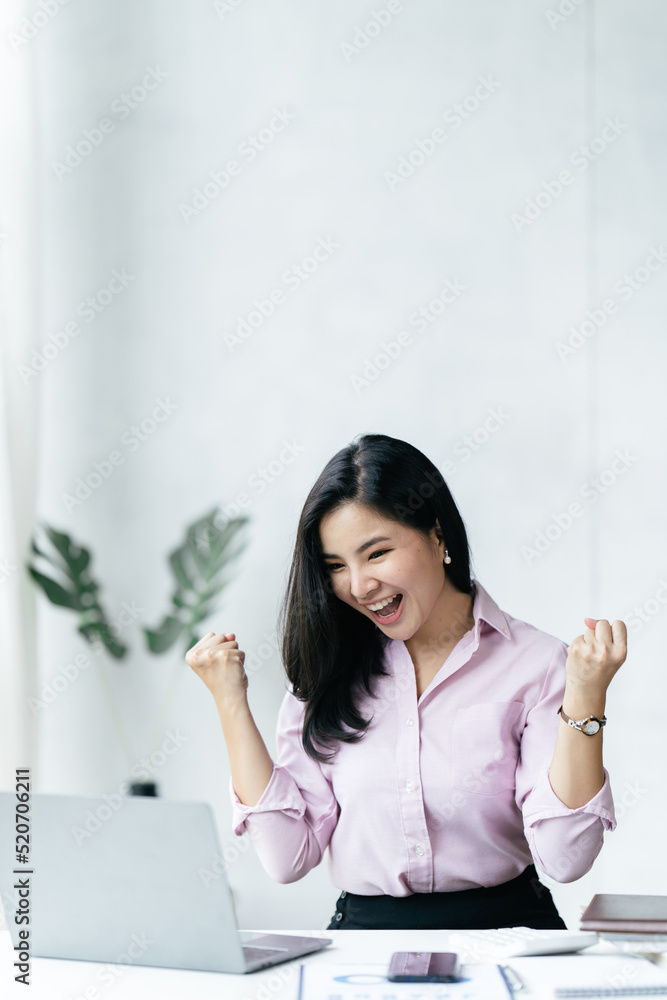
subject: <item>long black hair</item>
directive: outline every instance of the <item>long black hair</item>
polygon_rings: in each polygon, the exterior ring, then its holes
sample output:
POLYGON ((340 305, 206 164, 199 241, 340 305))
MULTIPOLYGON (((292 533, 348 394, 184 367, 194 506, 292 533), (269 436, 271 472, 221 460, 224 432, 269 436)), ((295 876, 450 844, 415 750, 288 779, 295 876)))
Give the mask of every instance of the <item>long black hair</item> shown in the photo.
POLYGON ((306 703, 302 739, 305 752, 316 761, 328 761, 334 757, 336 741, 358 742, 371 722, 362 717, 356 706, 356 695, 363 691, 372 696, 372 677, 387 674, 383 654, 389 639, 374 622, 335 596, 330 575, 323 561, 319 529, 322 518, 349 501, 363 504, 385 517, 413 529, 428 537, 437 517, 451 560, 446 572, 456 590, 471 595, 470 550, 464 523, 444 478, 427 456, 409 443, 381 434, 364 434, 335 454, 323 469, 307 497, 299 519, 294 552, 279 616, 283 664, 294 695, 306 703))

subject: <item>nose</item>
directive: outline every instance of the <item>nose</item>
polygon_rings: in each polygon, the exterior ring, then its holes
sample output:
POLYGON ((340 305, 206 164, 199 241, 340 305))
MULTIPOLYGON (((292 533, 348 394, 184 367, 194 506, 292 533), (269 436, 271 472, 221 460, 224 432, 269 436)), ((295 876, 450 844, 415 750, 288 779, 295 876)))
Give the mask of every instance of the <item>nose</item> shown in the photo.
POLYGON ((379 581, 365 569, 356 570, 352 568, 350 576, 350 592, 353 599, 359 603, 367 603, 371 601, 374 593, 379 589, 379 581))

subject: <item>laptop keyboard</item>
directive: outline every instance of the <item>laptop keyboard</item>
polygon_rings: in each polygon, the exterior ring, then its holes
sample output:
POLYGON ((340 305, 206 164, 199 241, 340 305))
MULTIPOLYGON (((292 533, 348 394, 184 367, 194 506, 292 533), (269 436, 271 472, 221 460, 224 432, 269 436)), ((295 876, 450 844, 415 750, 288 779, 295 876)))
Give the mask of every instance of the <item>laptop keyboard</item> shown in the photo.
POLYGON ((285 948, 262 947, 244 946, 243 948, 244 956, 247 962, 264 961, 278 955, 282 955, 289 949, 285 948))

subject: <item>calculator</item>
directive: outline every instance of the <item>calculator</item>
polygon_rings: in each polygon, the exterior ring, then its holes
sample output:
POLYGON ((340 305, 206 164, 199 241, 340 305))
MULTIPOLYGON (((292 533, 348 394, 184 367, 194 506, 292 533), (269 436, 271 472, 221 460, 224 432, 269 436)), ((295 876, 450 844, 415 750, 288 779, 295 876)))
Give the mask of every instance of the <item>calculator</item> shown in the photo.
POLYGON ((594 932, 575 931, 552 929, 537 929, 525 927, 511 927, 499 929, 452 931, 449 937, 449 947, 459 952, 464 960, 472 961, 488 959, 573 953, 596 944, 598 940, 598 934, 594 932))

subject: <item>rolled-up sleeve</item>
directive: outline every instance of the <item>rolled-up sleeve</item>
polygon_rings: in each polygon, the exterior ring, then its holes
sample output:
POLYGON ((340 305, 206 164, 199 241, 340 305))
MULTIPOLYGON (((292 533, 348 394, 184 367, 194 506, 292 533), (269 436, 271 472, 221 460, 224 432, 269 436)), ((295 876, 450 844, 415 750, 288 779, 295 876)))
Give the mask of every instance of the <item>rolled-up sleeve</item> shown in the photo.
POLYGON ((280 709, 277 726, 277 757, 269 783, 257 803, 250 807, 239 800, 230 777, 229 788, 232 805, 232 824, 234 833, 239 836, 247 831, 262 865, 271 878, 283 884, 296 881, 321 862, 338 820, 339 807, 330 784, 318 763, 306 754, 300 741, 305 705, 287 691, 280 709))
POLYGON ((523 814, 525 834, 536 865, 548 876, 559 882, 572 882, 590 870, 601 849, 605 832, 614 830, 616 826, 614 807, 608 772, 604 769, 604 782, 600 790, 585 805, 572 809, 567 807, 554 792, 549 781, 549 769, 554 750, 559 722, 558 710, 564 695, 567 645, 560 642, 554 652, 538 701, 528 713, 521 739, 520 758, 516 773, 516 801, 523 814))

